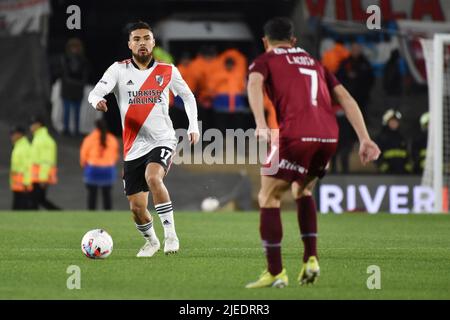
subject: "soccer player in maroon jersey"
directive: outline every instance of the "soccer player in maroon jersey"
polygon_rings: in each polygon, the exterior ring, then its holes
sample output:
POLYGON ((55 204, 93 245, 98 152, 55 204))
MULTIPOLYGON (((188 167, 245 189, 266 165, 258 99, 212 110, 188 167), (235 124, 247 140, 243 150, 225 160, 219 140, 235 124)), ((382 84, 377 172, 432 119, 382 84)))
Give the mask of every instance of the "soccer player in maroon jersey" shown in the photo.
POLYGON ((324 177, 329 162, 336 150, 338 139, 338 125, 332 109, 333 101, 343 107, 347 117, 357 134, 360 144, 359 156, 364 165, 377 159, 380 154, 379 148, 370 138, 360 110, 356 102, 338 80, 304 50, 295 46, 296 40, 293 35, 293 24, 288 18, 279 17, 271 20, 265 24, 263 41, 266 52, 258 57, 249 67, 248 94, 250 105, 256 121, 256 135, 260 138, 265 139, 271 143, 271 155, 278 151, 275 167, 279 170, 274 174, 261 176, 261 187, 258 198, 260 208, 260 233, 266 256, 268 267, 257 281, 248 284, 246 288, 276 287, 280 288, 288 285, 288 276, 282 264, 281 248, 282 228, 280 213, 281 197, 290 188, 297 204, 297 213, 301 235, 304 245, 303 263, 298 280, 300 284, 314 283, 320 273, 317 250, 317 218, 315 202, 312 196, 312 192, 317 180, 324 177), (265 88, 276 109, 279 126, 279 132, 275 138, 268 129, 264 114, 263 101, 263 92, 265 88))

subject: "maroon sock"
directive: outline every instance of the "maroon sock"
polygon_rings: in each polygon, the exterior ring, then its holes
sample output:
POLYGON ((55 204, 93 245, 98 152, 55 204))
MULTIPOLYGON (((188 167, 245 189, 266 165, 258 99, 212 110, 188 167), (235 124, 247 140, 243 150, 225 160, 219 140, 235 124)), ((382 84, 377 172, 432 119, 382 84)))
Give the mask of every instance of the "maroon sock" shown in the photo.
POLYGON ((281 246, 282 234, 282 228, 280 212, 280 208, 260 208, 260 233, 268 265, 268 271, 273 275, 278 275, 282 270, 281 246))
POLYGON ((308 196, 297 199, 297 213, 299 226, 302 238, 304 245, 304 251, 303 262, 307 262, 308 258, 312 256, 318 257, 317 252, 317 216, 315 202, 312 196, 308 196))

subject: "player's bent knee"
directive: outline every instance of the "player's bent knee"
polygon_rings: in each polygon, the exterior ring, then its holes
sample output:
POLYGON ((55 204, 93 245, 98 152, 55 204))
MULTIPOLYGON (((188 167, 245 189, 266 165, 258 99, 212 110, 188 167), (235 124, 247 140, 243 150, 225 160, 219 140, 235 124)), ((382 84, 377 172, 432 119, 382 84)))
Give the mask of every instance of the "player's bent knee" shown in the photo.
POLYGON ((132 202, 134 201, 130 202, 130 209, 133 214, 133 215, 138 216, 142 215, 146 210, 147 209, 146 206, 143 205, 138 202, 132 202))
POLYGON ((149 175, 146 180, 147 180, 147 183, 151 190, 155 190, 161 186, 163 181, 162 178, 157 175, 149 175))
POLYGON ((263 192, 260 192, 258 195, 258 201, 260 208, 270 208, 279 207, 281 203, 281 200, 279 196, 272 194, 267 194, 263 192))
POLYGON ((302 197, 303 190, 299 185, 295 184, 294 184, 291 189, 292 195, 294 199, 298 199, 302 197))
POLYGON ((293 193, 294 200, 295 199, 299 199, 305 197, 309 197, 313 195, 313 194, 312 190, 308 189, 301 189, 299 188, 298 190, 294 190, 293 193))
POLYGON ((292 185, 292 190, 291 188, 292 194, 294 199, 299 199, 305 197, 309 197, 313 196, 313 192, 315 185, 315 181, 312 181, 303 185, 302 185, 298 183, 292 185))
POLYGON ((312 190, 306 189, 304 189, 301 194, 301 197, 311 197, 313 195, 312 190))

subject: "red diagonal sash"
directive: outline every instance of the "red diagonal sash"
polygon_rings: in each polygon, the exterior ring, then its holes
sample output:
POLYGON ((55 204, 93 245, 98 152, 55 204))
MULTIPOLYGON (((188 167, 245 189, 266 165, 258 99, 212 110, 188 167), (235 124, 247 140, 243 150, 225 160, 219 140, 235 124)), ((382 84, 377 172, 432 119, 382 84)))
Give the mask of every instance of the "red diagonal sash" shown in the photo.
MULTIPOLYGON (((134 142, 143 124, 146 120, 156 103, 149 103, 147 104, 130 104, 125 116, 123 132, 124 150, 124 157, 126 157, 134 142)), ((170 81, 171 79, 171 71, 172 67, 168 65, 157 65, 153 71, 144 82, 139 90, 142 91, 154 89, 163 91, 170 81), (163 81, 161 85, 156 81, 156 76, 163 76, 163 81)), ((135 98, 145 98, 145 96, 140 96, 135 98)))

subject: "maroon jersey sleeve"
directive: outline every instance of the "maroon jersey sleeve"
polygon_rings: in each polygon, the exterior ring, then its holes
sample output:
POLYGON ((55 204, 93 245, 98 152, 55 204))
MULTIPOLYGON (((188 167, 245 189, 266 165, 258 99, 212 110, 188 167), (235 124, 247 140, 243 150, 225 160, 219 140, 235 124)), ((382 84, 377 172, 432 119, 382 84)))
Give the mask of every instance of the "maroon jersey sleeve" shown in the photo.
POLYGON ((330 72, 325 68, 324 69, 326 82, 329 90, 331 94, 332 93, 334 88, 339 85, 341 84, 337 78, 336 79, 335 75, 330 72))
POLYGON ((263 75, 263 76, 266 81, 269 72, 269 68, 268 66, 267 59, 265 59, 265 55, 262 55, 257 58, 254 61, 249 67, 249 74, 253 72, 257 72, 263 75))

